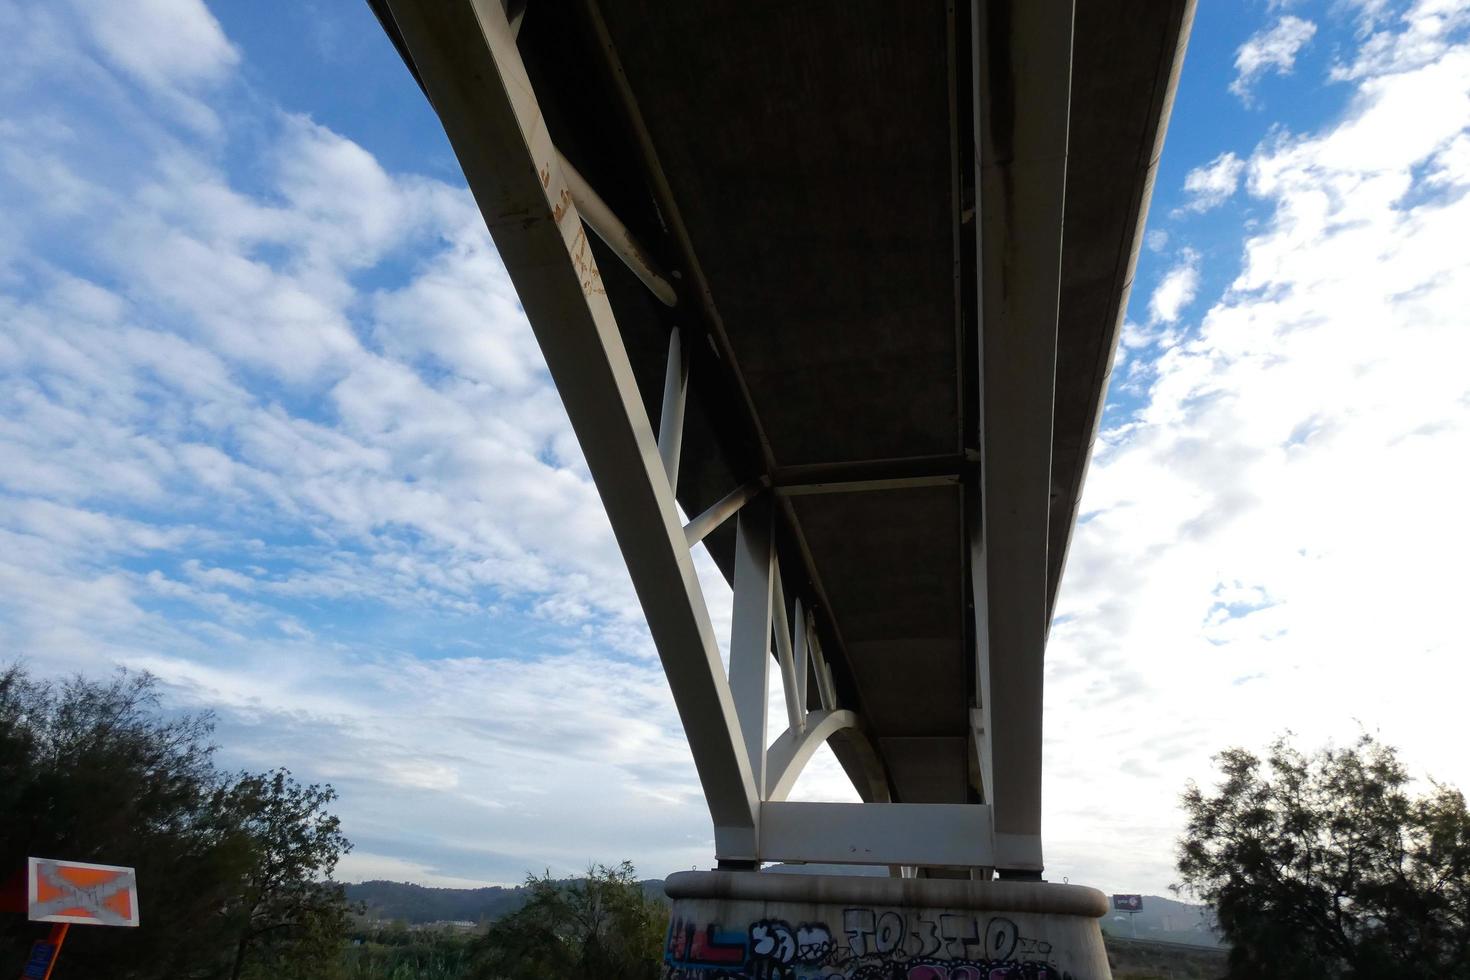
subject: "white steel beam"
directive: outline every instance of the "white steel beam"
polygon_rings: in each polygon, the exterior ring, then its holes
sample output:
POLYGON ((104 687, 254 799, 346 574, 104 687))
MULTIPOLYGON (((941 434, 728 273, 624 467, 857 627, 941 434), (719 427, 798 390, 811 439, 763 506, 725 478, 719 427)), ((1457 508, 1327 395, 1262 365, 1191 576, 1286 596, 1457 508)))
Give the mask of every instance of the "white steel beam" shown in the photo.
POLYGON ((768 701, 774 560, 772 541, 773 518, 769 495, 749 504, 738 517, 733 582, 732 627, 730 642, 730 683, 754 785, 760 798, 764 798, 767 759, 765 738, 768 701))
POLYGON ((677 303, 677 295, 673 286, 644 247, 572 164, 563 157, 557 156, 573 202, 580 217, 614 253, 665 306, 674 307, 677 303))
POLYGON ((986 867, 992 865, 990 806, 971 804, 831 803, 774 801, 761 804, 761 861, 797 861, 846 864, 911 865, 931 867, 986 867))
POLYGON ((671 490, 677 495, 679 466, 685 418, 689 365, 688 351, 682 343, 680 330, 675 329, 670 332, 670 338, 658 437, 658 447, 671 490))
POLYGON ((805 611, 805 604, 798 597, 794 602, 794 618, 793 631, 797 700, 805 713, 808 700, 807 696, 809 665, 809 628, 805 611))
POLYGON ((1025 875, 1039 874, 1043 866, 1040 846, 1043 658, 1048 618, 1048 532, 1051 498, 1051 458, 1059 296, 1070 101, 1073 0, 975 0, 973 18, 979 199, 981 347, 979 512, 970 521, 977 646, 977 696, 987 736, 978 747, 994 814, 996 867, 1025 875))
POLYGON ((502 0, 508 22, 513 36, 518 37, 524 21, 528 0, 502 0))
POLYGON ((416 0, 387 0, 389 8, 429 98, 439 116, 531 324, 584 453, 644 611, 679 711, 715 826, 716 846, 721 857, 754 859, 759 794, 715 638, 669 482, 561 160, 549 136, 500 0, 461 0, 427 3, 416 0))
POLYGON ((788 620, 782 583, 778 562, 776 562, 773 577, 773 619, 777 656, 781 671, 784 697, 787 713, 788 727, 799 732, 805 725, 805 705, 798 700, 798 689, 792 640, 791 626, 788 620))
POLYGON ((741 509, 766 486, 761 480, 752 480, 733 490, 685 525, 684 530, 687 544, 692 548, 741 509))
POLYGON ((852 710, 816 711, 809 716, 804 729, 788 728, 767 750, 768 779, 765 797, 767 801, 781 801, 786 799, 799 776, 818 748, 836 732, 859 727, 858 716, 852 710))
POLYGON ((808 635, 815 679, 817 683, 820 703, 823 709, 834 710, 838 707, 831 669, 825 658, 820 640, 814 626, 809 626, 808 635))
POLYGON ((988 745, 988 735, 986 731, 984 712, 979 708, 972 708, 970 713, 971 725, 971 734, 977 772, 979 793, 982 802, 989 802, 993 781, 993 757, 988 745))

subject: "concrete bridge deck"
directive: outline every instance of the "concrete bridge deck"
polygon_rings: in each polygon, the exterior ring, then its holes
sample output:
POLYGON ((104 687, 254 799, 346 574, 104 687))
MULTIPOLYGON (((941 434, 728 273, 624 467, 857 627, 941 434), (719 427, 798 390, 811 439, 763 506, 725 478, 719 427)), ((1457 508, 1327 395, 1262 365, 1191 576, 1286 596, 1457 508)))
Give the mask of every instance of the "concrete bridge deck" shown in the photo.
POLYGON ((762 808, 779 803, 819 726, 867 801, 985 806, 991 838, 975 861, 923 860, 1040 873, 1042 676, 1045 643, 1124 309, 1192 10, 1192 0, 992 0, 805 0, 798 2, 611 0, 464 0, 442 4, 370 0, 441 117, 541 342, 638 587, 711 800, 721 858, 767 860, 780 855, 759 841, 762 808), (738 592, 730 676, 711 676, 709 639, 665 513, 672 505, 667 478, 685 514, 709 516, 694 530, 738 592), (774 666, 790 692, 788 744, 763 746, 764 686, 774 666), (741 807, 755 808, 749 835, 719 832, 745 820, 741 807))

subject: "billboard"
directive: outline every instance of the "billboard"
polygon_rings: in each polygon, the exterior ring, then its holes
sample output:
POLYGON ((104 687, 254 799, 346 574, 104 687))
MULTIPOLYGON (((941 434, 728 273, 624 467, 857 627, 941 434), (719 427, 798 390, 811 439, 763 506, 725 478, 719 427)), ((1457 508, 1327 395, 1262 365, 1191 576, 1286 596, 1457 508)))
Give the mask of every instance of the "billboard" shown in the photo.
POLYGON ((1133 912, 1140 912, 1143 906, 1142 896, 1137 894, 1116 894, 1111 897, 1114 911, 1133 912))

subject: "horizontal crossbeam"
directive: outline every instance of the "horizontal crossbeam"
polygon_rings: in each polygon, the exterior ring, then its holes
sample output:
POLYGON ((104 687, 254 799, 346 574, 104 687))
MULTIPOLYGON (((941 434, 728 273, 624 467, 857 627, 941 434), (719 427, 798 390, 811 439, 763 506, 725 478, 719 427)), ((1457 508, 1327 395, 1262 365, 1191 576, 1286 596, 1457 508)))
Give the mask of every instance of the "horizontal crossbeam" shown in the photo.
POLYGON ((764 485, 761 480, 753 480, 735 489, 715 503, 684 526, 686 541, 691 548, 700 542, 741 509, 763 489, 764 485))
POLYGON ((784 496, 911 489, 918 487, 952 486, 959 483, 972 462, 966 455, 943 455, 801 465, 778 467, 773 474, 772 484, 778 494, 784 496))
POLYGON ((766 802, 761 805, 760 854, 762 861, 795 861, 848 864, 903 865, 934 867, 992 867, 990 806, 979 804, 826 803, 822 802, 766 802))
POLYGON ((572 164, 558 153, 557 157, 566 186, 579 216, 637 277, 665 306, 674 307, 677 303, 677 295, 672 284, 645 248, 572 164))

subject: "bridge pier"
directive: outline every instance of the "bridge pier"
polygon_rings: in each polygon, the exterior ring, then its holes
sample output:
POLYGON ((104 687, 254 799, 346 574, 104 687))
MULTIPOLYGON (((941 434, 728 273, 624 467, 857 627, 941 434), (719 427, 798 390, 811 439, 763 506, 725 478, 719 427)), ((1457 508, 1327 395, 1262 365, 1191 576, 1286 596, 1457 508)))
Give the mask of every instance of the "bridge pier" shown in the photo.
POLYGON ((1083 886, 1031 882, 777 874, 743 871, 677 872, 664 883, 672 904, 671 923, 664 954, 663 980, 712 980, 716 978, 776 980, 1111 980, 1099 924, 1108 907, 1103 893, 1083 886))

